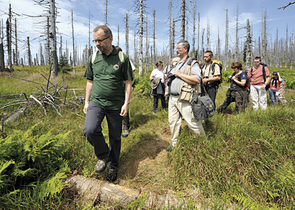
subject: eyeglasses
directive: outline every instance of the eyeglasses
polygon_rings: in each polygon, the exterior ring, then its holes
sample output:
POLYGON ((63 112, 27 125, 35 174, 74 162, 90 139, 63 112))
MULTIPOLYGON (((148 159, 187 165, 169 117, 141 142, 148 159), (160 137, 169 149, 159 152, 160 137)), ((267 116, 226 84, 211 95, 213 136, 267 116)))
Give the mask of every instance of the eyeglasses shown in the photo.
POLYGON ((109 36, 105 38, 100 40, 92 40, 93 43, 100 43, 109 38, 111 36, 109 36))

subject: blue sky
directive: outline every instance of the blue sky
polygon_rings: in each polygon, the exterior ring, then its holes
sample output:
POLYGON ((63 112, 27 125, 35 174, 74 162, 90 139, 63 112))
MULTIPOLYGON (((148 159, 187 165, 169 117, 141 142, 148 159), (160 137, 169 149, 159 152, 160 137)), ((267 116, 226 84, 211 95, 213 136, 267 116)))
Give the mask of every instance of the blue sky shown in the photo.
MULTIPOLYGON (((239 6, 239 36, 240 42, 245 41, 246 31, 246 20, 249 19, 253 30, 254 39, 258 39, 258 37, 261 33, 261 16, 262 10, 267 12, 267 28, 268 40, 274 40, 276 36, 276 30, 279 29, 279 38, 286 38, 286 27, 288 24, 289 38, 294 33, 295 5, 291 5, 284 10, 277 10, 277 8, 288 4, 291 0, 283 0, 279 1, 275 0, 218 0, 204 1, 196 0, 197 7, 196 12, 200 12, 201 21, 200 34, 204 27, 206 38, 207 24, 208 20, 210 25, 211 48, 214 50, 217 43, 217 35, 219 30, 222 46, 224 44, 226 8, 228 12, 230 23, 229 34, 230 48, 235 46, 235 30, 237 7, 237 2, 239 6)), ((75 39, 80 50, 88 43, 88 37, 89 11, 90 13, 90 26, 91 30, 105 21, 105 0, 90 0, 86 1, 76 0, 56 0, 59 14, 57 18, 57 22, 58 31, 63 37, 63 46, 64 50, 66 40, 71 53, 72 40, 71 37, 71 12, 72 8, 74 12, 74 21, 75 39)), ((44 38, 39 36, 45 31, 44 27, 45 23, 41 23, 45 18, 35 18, 25 17, 24 14, 33 15, 38 15, 45 14, 44 8, 35 4, 32 0, 0 0, 0 20, 6 21, 9 3, 11 3, 13 11, 21 16, 14 15, 17 19, 19 35, 19 42, 21 57, 25 53, 26 47, 26 37, 29 36, 31 40, 33 58, 39 49, 40 43, 45 43, 44 38)), ((129 9, 129 28, 130 26, 129 44, 130 56, 133 57, 133 53, 134 31, 138 31, 138 27, 134 28, 139 17, 134 13, 134 1, 108 0, 108 26, 112 29, 114 36, 114 45, 118 44, 118 25, 120 25, 119 44, 125 52, 125 15, 129 9)), ((156 11, 156 44, 157 52, 161 52, 168 49, 169 39, 169 25, 168 21, 169 15, 169 0, 147 0, 145 10, 148 16, 148 29, 149 37, 152 38, 153 11, 153 7, 156 11)), ((187 13, 189 21, 189 41, 192 45, 193 25, 193 0, 186 2, 188 8, 187 13)), ((181 4, 182 0, 172 0, 173 7, 172 12, 173 19, 179 19, 181 14, 181 4)), ((181 21, 176 22, 176 42, 180 40, 181 29, 180 26, 181 21)), ((197 38, 197 27, 196 29, 196 40, 197 38)), ((153 43, 150 38, 150 45, 153 43)), ((145 43, 145 34, 144 36, 144 45, 145 43)))

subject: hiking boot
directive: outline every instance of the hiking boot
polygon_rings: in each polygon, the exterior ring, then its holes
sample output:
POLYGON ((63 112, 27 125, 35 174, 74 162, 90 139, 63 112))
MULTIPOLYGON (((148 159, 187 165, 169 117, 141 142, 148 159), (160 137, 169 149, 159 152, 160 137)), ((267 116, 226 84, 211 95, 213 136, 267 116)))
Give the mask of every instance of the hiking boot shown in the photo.
POLYGON ((167 147, 166 150, 167 151, 169 152, 173 150, 174 146, 172 145, 171 145, 167 147))
POLYGON ((128 128, 127 130, 124 130, 122 136, 124 137, 128 137, 129 133, 129 132, 128 128))
POLYGON ((95 170, 98 174, 99 173, 105 170, 107 165, 107 158, 103 159, 98 159, 98 160, 95 166, 95 170))
POLYGON ((115 181, 117 178, 117 168, 109 168, 107 176, 107 180, 111 182, 115 181))

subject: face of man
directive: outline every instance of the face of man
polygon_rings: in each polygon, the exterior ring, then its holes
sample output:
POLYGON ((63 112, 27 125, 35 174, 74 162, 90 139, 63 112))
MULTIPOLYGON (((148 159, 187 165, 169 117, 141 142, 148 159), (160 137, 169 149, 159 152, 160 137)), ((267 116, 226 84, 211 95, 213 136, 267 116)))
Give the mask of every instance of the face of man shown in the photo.
POLYGON ((113 38, 112 36, 108 37, 106 37, 103 30, 101 29, 97 30, 99 31, 93 33, 93 37, 95 41, 96 47, 102 52, 106 54, 109 54, 112 49, 112 42, 113 38))
POLYGON ((211 53, 205 53, 204 55, 204 59, 206 63, 211 62, 212 59, 214 57, 209 54, 211 53))
POLYGON ((187 55, 187 49, 183 47, 183 45, 184 44, 180 43, 178 44, 177 45, 177 50, 176 51, 178 56, 182 59, 187 55))
POLYGON ((254 65, 257 69, 260 65, 261 61, 258 59, 254 59, 254 65))

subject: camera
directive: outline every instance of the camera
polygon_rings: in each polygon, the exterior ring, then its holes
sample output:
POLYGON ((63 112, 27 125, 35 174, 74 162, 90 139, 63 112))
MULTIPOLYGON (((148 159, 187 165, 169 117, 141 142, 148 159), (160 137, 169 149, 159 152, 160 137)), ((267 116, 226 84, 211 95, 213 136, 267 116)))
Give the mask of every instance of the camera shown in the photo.
POLYGON ((167 81, 167 85, 170 86, 172 81, 177 77, 172 73, 168 73, 167 76, 168 77, 167 81))

